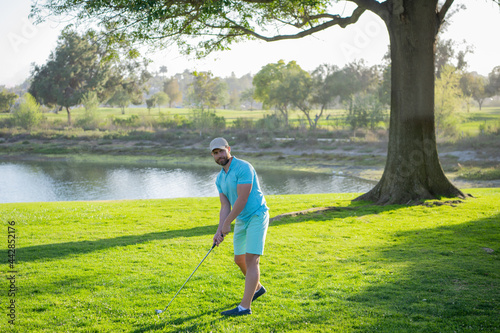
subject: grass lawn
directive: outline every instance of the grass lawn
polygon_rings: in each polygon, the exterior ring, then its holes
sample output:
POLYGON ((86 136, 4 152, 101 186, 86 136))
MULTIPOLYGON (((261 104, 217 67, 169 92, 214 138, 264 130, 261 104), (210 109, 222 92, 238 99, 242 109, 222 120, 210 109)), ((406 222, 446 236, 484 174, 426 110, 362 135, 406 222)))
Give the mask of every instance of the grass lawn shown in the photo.
POLYGON ((481 129, 484 131, 488 131, 489 128, 496 128, 500 127, 500 108, 496 107, 486 107, 481 110, 475 108, 470 111, 472 112, 463 112, 459 114, 461 121, 458 127, 459 131, 467 133, 473 136, 479 134, 481 129))
POLYGON ((242 295, 244 279, 232 260, 232 234, 219 248, 215 248, 160 319, 154 313, 156 309, 163 309, 210 248, 217 221, 218 198, 89 202, 67 202, 0 204, 2 227, 2 276, 8 276, 11 269, 7 264, 8 221, 15 221, 16 259, 14 264, 17 292, 14 297, 6 297, 10 282, 3 277, 1 285, 2 301, 0 332, 326 332, 500 332, 500 189, 475 189, 466 191, 475 197, 453 205, 390 206, 380 207, 350 202, 357 194, 338 194, 267 196, 272 216, 313 207, 335 206, 339 209, 285 218, 270 224, 265 254, 261 259, 261 280, 269 291, 252 305, 253 315, 235 318, 222 318, 220 312, 237 305, 242 295), (8 323, 6 303, 15 299, 15 326, 8 323))

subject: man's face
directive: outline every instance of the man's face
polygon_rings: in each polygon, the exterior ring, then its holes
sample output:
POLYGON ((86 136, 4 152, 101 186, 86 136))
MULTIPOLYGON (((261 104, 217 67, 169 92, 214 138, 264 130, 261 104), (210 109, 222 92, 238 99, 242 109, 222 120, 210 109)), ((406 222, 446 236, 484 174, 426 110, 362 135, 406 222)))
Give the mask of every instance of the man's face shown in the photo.
POLYGON ((214 149, 212 152, 212 156, 213 156, 216 163, 222 166, 225 166, 229 161, 231 157, 230 152, 230 147, 225 148, 227 149, 214 149))

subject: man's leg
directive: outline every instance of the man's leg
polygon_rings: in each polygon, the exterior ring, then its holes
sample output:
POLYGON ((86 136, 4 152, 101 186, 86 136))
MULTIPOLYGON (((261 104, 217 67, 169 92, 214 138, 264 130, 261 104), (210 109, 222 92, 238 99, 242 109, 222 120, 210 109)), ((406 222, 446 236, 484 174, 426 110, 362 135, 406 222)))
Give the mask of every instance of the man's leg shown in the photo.
POLYGON ((260 272, 259 263, 260 255, 247 253, 245 256, 246 271, 245 280, 245 289, 243 298, 240 304, 243 307, 248 309, 250 308, 253 296, 259 285, 260 276, 260 272))
MULTIPOLYGON (((246 278, 247 270, 246 259, 246 255, 244 254, 242 255, 235 255, 234 258, 235 263, 237 264, 244 275, 246 278)), ((259 283, 261 282, 259 280, 255 291, 254 292, 260 289, 263 286, 259 283)), ((260 273, 259 276, 260 278, 260 273)))

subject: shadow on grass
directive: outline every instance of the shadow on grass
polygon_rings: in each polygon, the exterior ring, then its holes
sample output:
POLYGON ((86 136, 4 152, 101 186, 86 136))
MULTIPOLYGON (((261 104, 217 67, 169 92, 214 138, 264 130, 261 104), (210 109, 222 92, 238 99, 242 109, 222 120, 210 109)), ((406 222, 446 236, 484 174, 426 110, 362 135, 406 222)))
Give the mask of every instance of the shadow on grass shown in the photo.
POLYGON ((499 215, 456 225, 402 232, 394 235, 404 241, 395 246, 386 246, 374 250, 373 256, 365 259, 373 263, 381 263, 389 267, 404 267, 391 277, 382 279, 349 298, 354 307, 374 312, 373 322, 365 321, 361 328, 362 332, 383 331, 424 331, 428 332, 447 331, 491 332, 500 330, 500 259, 498 255, 500 234, 499 215), (493 247, 494 253, 489 249, 493 247))
MULTIPOLYGON (((184 237, 193 237, 213 235, 216 230, 216 225, 210 225, 184 229, 149 233, 141 235, 132 235, 103 239, 92 241, 81 241, 39 245, 21 248, 18 251, 18 257, 15 259, 20 262, 27 262, 39 260, 56 259, 76 254, 79 255, 116 247, 121 247, 140 244, 152 241, 172 239, 184 237)), ((384 211, 393 210, 403 206, 382 206, 362 205, 355 203, 350 206, 344 207, 331 207, 323 211, 316 211, 304 212, 297 216, 283 216, 278 220, 271 221, 270 227, 286 224, 299 223, 305 220, 310 221, 321 221, 330 220, 334 218, 342 218, 354 215, 361 216, 369 214, 376 214, 384 211)))
MULTIPOLYGON (((316 314, 335 313, 333 308, 339 301, 343 304, 341 308, 347 315, 340 314, 336 321, 346 320, 352 322, 352 331, 367 332, 495 332, 500 331, 500 259, 499 254, 500 224, 500 214, 490 217, 455 225, 401 232, 397 232, 392 235, 394 242, 388 241, 385 245, 372 248, 368 251, 369 255, 354 255, 353 261, 359 262, 362 268, 357 274, 355 281, 362 286, 356 291, 349 291, 349 286, 343 286, 344 290, 340 295, 338 289, 317 291, 324 302, 315 302, 315 298, 310 296, 308 301, 317 305, 313 315, 306 311, 297 322, 299 326, 303 322, 320 323, 326 317, 316 314), (325 297, 329 294, 338 299, 333 303, 325 297)), ((344 280, 332 281, 331 286, 341 284, 344 280)), ((344 273, 339 269, 338 274, 344 273)))
POLYGON ((216 230, 216 226, 209 225, 180 230, 173 230, 161 232, 156 232, 139 235, 130 235, 107 239, 103 239, 92 241, 83 241, 49 244, 20 248, 17 252, 16 260, 20 262, 27 262, 45 259, 55 259, 77 254, 79 255, 116 247, 121 247, 145 243, 157 240, 165 240, 186 237, 194 237, 213 234, 216 230))
POLYGON ((229 318, 220 315, 220 313, 228 308, 220 307, 215 309, 186 317, 180 317, 173 319, 171 314, 168 318, 163 317, 159 320, 156 320, 155 324, 145 325, 140 327, 130 332, 135 333, 158 331, 169 331, 176 332, 180 330, 184 332, 198 332, 202 330, 201 328, 204 328, 208 326, 212 326, 218 322, 229 318), (195 322, 203 317, 208 316, 215 316, 220 316, 216 319, 209 320, 209 324, 205 321, 198 323, 195 322), (176 326, 193 321, 193 324, 187 327, 182 326, 182 330, 176 326), (173 328, 172 325, 176 325, 173 328), (171 330, 165 330, 169 328, 171 330))

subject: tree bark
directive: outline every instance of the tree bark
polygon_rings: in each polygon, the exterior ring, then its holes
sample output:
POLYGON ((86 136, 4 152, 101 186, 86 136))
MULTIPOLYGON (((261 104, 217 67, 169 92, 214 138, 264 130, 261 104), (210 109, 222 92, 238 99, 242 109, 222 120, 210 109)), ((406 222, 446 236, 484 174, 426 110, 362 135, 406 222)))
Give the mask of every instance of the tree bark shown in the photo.
POLYGON ((446 177, 439 161, 436 142, 434 111, 434 85, 435 81, 434 66, 436 37, 439 26, 439 17, 437 13, 437 0, 396 0, 383 18, 389 31, 392 67, 391 74, 392 91, 388 151, 384 172, 380 181, 372 190, 356 199, 370 201, 380 204, 406 204, 425 199, 432 199, 442 197, 466 197, 446 177))
POLYGON ((70 109, 67 105, 65 108, 67 112, 68 120, 68 125, 70 126, 72 125, 71 114, 70 109))

